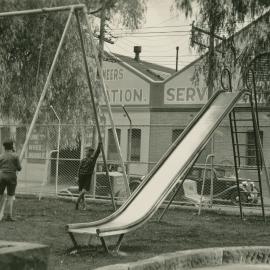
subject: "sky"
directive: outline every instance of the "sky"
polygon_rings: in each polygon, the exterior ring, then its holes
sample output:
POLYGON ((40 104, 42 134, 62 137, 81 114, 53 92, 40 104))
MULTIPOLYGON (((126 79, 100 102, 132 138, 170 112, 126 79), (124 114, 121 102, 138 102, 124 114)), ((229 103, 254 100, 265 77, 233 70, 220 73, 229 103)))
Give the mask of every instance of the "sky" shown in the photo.
POLYGON ((179 70, 198 57, 194 49, 190 49, 190 40, 191 26, 193 18, 186 19, 184 13, 179 15, 170 10, 172 2, 172 0, 148 0, 146 17, 146 21, 140 30, 137 30, 132 33, 130 30, 124 29, 120 29, 119 26, 112 26, 112 34, 117 37, 114 44, 110 45, 108 42, 105 46, 105 49, 115 53, 126 55, 132 57, 134 57, 133 47, 137 45, 142 47, 142 51, 140 55, 140 59, 146 61, 169 67, 176 70, 176 46, 179 46, 178 70, 179 70))
MULTIPOLYGON (((127 29, 122 29, 118 26, 111 25, 112 30, 111 31, 112 35, 116 37, 113 44, 105 43, 105 49, 111 52, 134 57, 134 53, 133 50, 134 46, 142 46, 142 51, 140 55, 141 60, 165 66, 176 70, 176 47, 179 46, 178 70, 180 70, 199 57, 199 55, 196 51, 196 48, 190 48, 191 26, 193 19, 196 26, 196 5, 193 9, 194 16, 190 18, 186 18, 184 12, 180 13, 176 11, 171 11, 172 4, 175 0, 147 0, 147 7, 146 20, 141 29, 134 31, 133 32, 127 29)), ((237 24, 237 30, 239 30, 247 24, 251 22, 251 20, 237 24)), ((226 33, 224 32, 218 34, 222 36, 226 33)))

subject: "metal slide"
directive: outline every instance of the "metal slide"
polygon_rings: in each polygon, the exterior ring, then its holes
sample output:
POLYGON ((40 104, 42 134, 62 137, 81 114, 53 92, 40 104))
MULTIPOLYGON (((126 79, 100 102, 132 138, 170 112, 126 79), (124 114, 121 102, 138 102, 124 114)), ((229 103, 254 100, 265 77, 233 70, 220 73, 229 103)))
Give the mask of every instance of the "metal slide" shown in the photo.
POLYGON ((97 222, 69 224, 66 227, 75 247, 77 244, 73 234, 90 234, 97 235, 101 240, 106 250, 106 245, 103 237, 113 235, 120 235, 118 242, 119 247, 124 234, 136 229, 150 219, 155 212, 166 198, 176 184, 178 179, 184 178, 186 173, 210 138, 212 134, 222 120, 233 108, 241 96, 247 92, 233 92, 218 91, 208 102, 186 128, 176 141, 175 141, 157 164, 145 178, 139 186, 123 205, 115 212, 111 215, 97 222))

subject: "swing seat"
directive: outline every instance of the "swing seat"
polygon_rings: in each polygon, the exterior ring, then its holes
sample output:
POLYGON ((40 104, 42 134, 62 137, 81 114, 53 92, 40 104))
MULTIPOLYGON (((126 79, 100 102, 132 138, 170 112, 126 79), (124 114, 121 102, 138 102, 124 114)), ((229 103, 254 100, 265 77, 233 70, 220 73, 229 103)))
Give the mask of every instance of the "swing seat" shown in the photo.
MULTIPOLYGON (((197 206, 199 205, 201 200, 201 196, 198 194, 197 189, 197 182, 189 179, 186 179, 183 184, 184 195, 185 199, 186 199, 190 202, 196 205, 197 206)), ((203 204, 209 200, 207 198, 203 196, 202 199, 203 204)))

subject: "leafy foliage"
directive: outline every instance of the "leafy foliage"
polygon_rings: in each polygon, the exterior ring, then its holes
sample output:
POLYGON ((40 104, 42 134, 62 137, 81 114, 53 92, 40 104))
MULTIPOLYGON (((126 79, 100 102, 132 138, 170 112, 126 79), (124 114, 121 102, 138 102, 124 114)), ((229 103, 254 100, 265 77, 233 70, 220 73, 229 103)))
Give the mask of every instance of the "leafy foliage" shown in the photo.
MULTIPOLYGON (((9 17, 0 19, 0 51, 1 77, 0 82, 2 94, 0 98, 0 106, 2 117, 28 123, 33 117, 41 92, 43 88, 67 19, 68 13, 50 13, 43 15, 33 15, 9 17)), ((43 111, 48 111, 51 104, 54 107, 63 121, 72 122, 81 120, 89 115, 89 93, 85 83, 85 79, 84 69, 82 65, 79 38, 76 30, 75 20, 73 20, 69 29, 59 56, 51 82, 49 91, 47 93, 43 106, 43 111)), ((46 1, 42 0, 8 1, 1 0, 1 11, 39 8, 46 5, 46 1)), ((44 121, 46 117, 51 117, 45 113, 41 113, 39 117, 39 121, 44 121)))
MULTIPOLYGON (((270 39, 269 20, 265 18, 254 24, 237 36, 238 41, 241 41, 244 46, 235 43, 236 39, 235 36, 237 24, 249 20, 254 20, 255 17, 261 17, 266 8, 270 6, 270 2, 266 0, 213 0, 209 1, 199 0, 175 0, 173 7, 181 11, 184 11, 186 16, 190 16, 195 9, 197 16, 196 25, 201 28, 220 36, 230 37, 224 44, 215 44, 216 49, 212 55, 208 52, 207 47, 195 45, 200 54, 207 52, 207 56, 202 59, 201 64, 197 69, 194 76, 195 82, 202 73, 207 79, 207 83, 209 86, 209 76, 210 68, 214 78, 220 78, 221 70, 225 64, 231 71, 236 72, 236 68, 243 70, 246 68, 252 56, 263 50, 269 50, 270 39), (223 51, 223 54, 219 53, 223 51)), ((195 40, 203 43, 205 39, 205 34, 197 33, 193 36, 195 40)))
POLYGON ((124 26, 131 29, 135 29, 140 27, 144 21, 145 17, 144 17, 147 9, 146 6, 147 0, 82 0, 79 2, 86 4, 89 10, 90 11, 97 10, 101 9, 102 5, 104 4, 107 11, 107 19, 112 20, 118 17, 118 22, 124 26))
MULTIPOLYGON (((0 18, 0 85, 2 93, 0 100, 0 112, 2 118, 16 120, 20 122, 30 122, 34 114, 42 89, 44 85, 67 19, 68 12, 60 12, 58 13, 49 13, 42 15, 33 15, 17 16, 0 18)), ((39 116, 39 122, 55 117, 53 114, 42 113, 49 110, 50 104, 54 107, 63 122, 78 122, 88 123, 94 122, 89 115, 94 115, 91 111, 91 102, 88 89, 85 78, 85 73, 82 58, 80 44, 75 19, 74 17, 66 37, 58 59, 48 92, 43 105, 43 111, 39 116)), ((110 16, 115 15, 121 16, 121 22, 128 27, 138 27, 142 21, 145 10, 145 0, 130 1, 118 0, 106 1, 106 8, 109 12, 110 16)), ((74 3, 74 1, 68 0, 50 0, 50 2, 43 0, 0 0, 0 12, 16 10, 32 9, 53 6, 65 5, 74 3)), ((101 8, 102 1, 86 1, 78 1, 87 4, 89 10, 101 8)), ((95 70, 92 52, 87 48, 90 53, 89 63, 92 68, 92 74, 95 70)), ((85 40, 86 45, 90 43, 85 40)))
MULTIPOLYGON (((47 13, 36 15, 29 15, 6 17, 0 17, 0 85, 1 89, 0 104, 0 111, 1 117, 5 122, 29 124, 33 117, 42 91, 44 86, 68 17, 68 12, 47 13)), ((93 109, 86 78, 84 63, 82 57, 82 51, 75 16, 73 16, 63 44, 44 100, 38 118, 38 124, 56 121, 56 117, 49 106, 53 106, 62 123, 69 123, 73 125, 62 126, 61 140, 63 145, 71 147, 78 147, 83 134, 89 137, 89 132, 85 125, 95 124, 93 109)), ((145 9, 145 0, 128 1, 120 0, 105 1, 107 17, 118 16, 126 27, 137 28, 143 20, 145 9)), ((89 12, 100 8, 104 1, 98 0, 87 0, 83 1, 65 0, 0 0, 0 12, 58 6, 82 3, 87 5, 89 12)), ((97 72, 89 37, 85 28, 83 38, 86 47, 92 85, 98 100, 101 101, 100 81, 96 77, 97 72)), ((100 121, 104 123, 105 119, 100 110, 100 121)), ((55 137, 55 132, 48 131, 48 135, 55 137)))

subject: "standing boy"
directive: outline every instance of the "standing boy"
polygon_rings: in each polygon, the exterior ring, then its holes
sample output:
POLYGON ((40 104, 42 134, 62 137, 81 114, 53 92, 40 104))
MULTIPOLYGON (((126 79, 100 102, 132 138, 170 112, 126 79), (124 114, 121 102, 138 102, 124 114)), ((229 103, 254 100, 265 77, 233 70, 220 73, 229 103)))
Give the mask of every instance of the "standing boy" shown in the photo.
POLYGON ((100 142, 95 152, 93 148, 92 147, 88 147, 85 149, 85 153, 86 157, 82 159, 79 166, 78 175, 78 181, 79 189, 80 193, 76 203, 76 208, 74 209, 78 210, 80 201, 82 200, 84 204, 84 209, 85 207, 85 193, 90 191, 90 187, 91 183, 92 175, 95 167, 96 161, 99 155, 101 149, 102 143, 100 142))
POLYGON ((4 149, 4 153, 0 155, 0 220, 2 220, 4 214, 5 202, 4 190, 7 189, 7 191, 8 214, 6 220, 9 221, 16 221, 13 217, 13 204, 15 197, 15 192, 17 184, 17 171, 21 171, 21 166, 18 155, 14 152, 13 140, 8 140, 3 143, 4 149))

